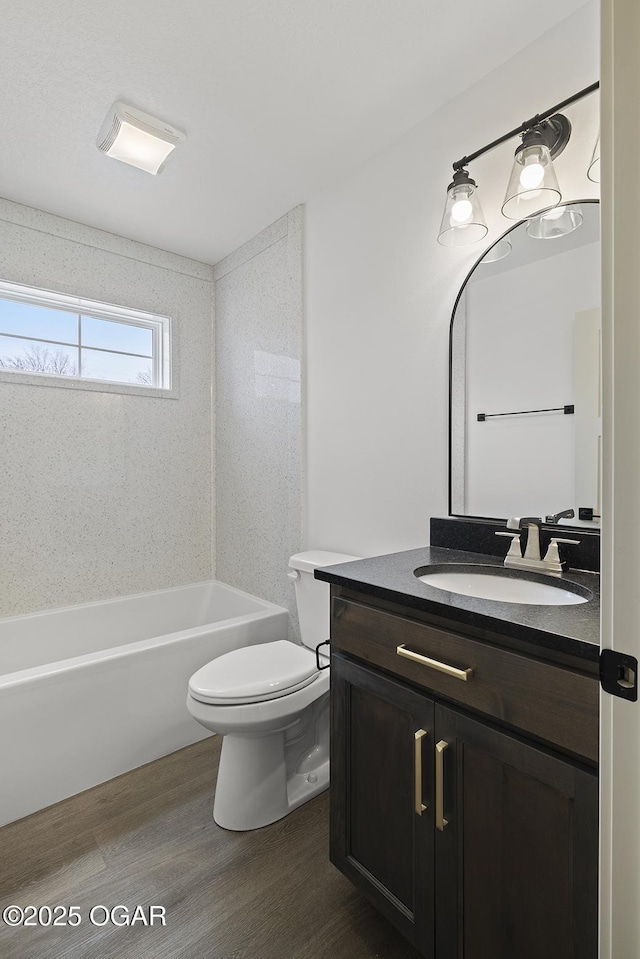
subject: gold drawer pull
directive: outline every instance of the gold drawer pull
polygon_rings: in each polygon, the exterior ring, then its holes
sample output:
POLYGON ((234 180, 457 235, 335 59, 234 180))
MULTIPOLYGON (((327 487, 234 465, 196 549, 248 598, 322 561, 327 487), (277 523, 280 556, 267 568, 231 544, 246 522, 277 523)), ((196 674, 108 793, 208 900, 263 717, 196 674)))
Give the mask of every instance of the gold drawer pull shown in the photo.
POLYGON ((422 803, 422 740, 428 734, 424 729, 420 729, 414 733, 414 806, 416 814, 421 816, 428 807, 422 803))
POLYGON ((473 668, 460 669, 445 663, 440 662, 413 651, 406 648, 404 644, 397 646, 396 652, 400 656, 429 667, 459 680, 466 681, 473 676, 473 668))
POLYGON ((435 786, 435 823, 438 830, 443 831, 449 822, 444 818, 444 753, 448 746, 447 741, 441 740, 436 745, 435 786))

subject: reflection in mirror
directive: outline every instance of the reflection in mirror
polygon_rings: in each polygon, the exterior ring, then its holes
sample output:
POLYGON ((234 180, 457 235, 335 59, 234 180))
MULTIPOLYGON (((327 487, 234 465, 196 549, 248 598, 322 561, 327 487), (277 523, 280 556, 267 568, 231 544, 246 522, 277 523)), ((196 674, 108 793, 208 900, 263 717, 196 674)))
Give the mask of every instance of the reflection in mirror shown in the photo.
POLYGON ((562 524, 593 527, 600 519, 601 412, 600 403, 600 252, 599 203, 590 201, 561 206, 538 218, 518 224, 477 263, 459 294, 451 324, 451 383, 450 512, 455 515, 498 518, 522 515, 550 516, 573 508, 576 518, 559 519, 562 524))

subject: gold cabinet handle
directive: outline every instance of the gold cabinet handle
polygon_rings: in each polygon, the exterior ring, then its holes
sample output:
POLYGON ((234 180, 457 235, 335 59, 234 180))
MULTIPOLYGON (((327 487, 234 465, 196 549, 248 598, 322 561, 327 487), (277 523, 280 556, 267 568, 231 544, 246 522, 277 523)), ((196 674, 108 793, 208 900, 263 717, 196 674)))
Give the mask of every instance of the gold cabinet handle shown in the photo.
POLYGON ((444 754, 449 745, 446 741, 442 740, 436 744, 435 782, 435 823, 438 830, 443 831, 449 822, 444 818, 444 754))
POLYGON ((473 668, 461 669, 439 661, 430 658, 406 648, 403 643, 396 648, 397 655, 429 667, 459 680, 466 681, 473 676, 473 668))
POLYGON ((422 803, 422 740, 427 735, 427 731, 423 729, 419 729, 414 736, 414 806, 416 814, 421 816, 428 807, 422 803))

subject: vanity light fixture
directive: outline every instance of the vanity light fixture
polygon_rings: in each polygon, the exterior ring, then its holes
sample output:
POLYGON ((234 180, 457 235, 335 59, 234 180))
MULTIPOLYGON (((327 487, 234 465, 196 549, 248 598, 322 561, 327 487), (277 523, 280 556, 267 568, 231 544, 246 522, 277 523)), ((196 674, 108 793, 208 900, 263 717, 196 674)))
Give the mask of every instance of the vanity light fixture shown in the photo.
POLYGON ((569 140, 571 132, 570 122, 561 113, 537 124, 522 134, 522 143, 516 150, 511 174, 502 208, 502 214, 510 219, 518 220, 527 219, 538 214, 541 209, 554 207, 561 201, 562 195, 553 164, 553 158, 561 153, 569 140))
MULTIPOLYGON (((516 136, 521 136, 522 142, 516 151, 512 170, 502 208, 504 217, 516 220, 538 218, 541 213, 549 211, 560 204, 562 195, 552 161, 559 155, 569 142, 571 131, 571 122, 559 111, 596 91, 600 84, 596 82, 542 113, 537 115, 473 153, 453 163, 454 176, 447 190, 447 199, 438 237, 439 244, 450 247, 465 246, 482 240, 488 232, 477 193, 477 184, 470 177, 468 167, 475 160, 516 136)), ((596 158, 599 166, 599 146, 597 145, 590 173, 596 158)))
POLYGON ((483 239, 488 234, 488 229, 477 193, 477 185, 465 169, 459 169, 454 172, 453 178, 447 190, 447 198, 437 241, 442 245, 450 247, 460 247, 475 243, 483 239))
POLYGON ((596 183, 600 183, 600 134, 598 134, 595 145, 590 165, 587 174, 588 179, 596 183))
POLYGON ((540 239, 554 239, 568 234, 579 228, 583 221, 583 214, 579 203, 565 206, 558 206, 529 220, 527 227, 527 234, 533 238, 540 239))
POLYGON ((125 103, 119 101, 114 103, 103 123, 98 135, 96 143, 97 148, 111 157, 155 175, 162 170, 168 157, 178 143, 185 139, 185 135, 166 123, 125 103))

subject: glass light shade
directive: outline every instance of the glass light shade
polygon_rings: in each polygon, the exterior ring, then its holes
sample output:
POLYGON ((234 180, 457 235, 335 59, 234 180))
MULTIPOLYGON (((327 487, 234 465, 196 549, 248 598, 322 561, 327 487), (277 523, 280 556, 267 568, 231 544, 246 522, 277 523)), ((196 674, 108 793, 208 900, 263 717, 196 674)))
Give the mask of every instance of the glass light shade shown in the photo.
POLYGON ((546 209, 557 205, 562 197, 548 147, 533 130, 524 135, 523 145, 516 151, 512 170, 502 208, 502 212, 505 217, 516 220, 528 219, 546 209))
POLYGON ((461 247, 473 244, 482 240, 488 234, 488 229, 477 193, 477 187, 474 181, 470 179, 466 171, 457 171, 454 175, 454 180, 448 189, 444 212, 438 236, 438 241, 441 245, 451 248, 461 247))
POLYGON ((169 155, 175 147, 175 143, 168 142, 127 123, 122 123, 113 144, 106 152, 108 156, 115 158, 152 174, 157 174, 169 155))
POLYGON ((541 239, 554 239, 569 234, 578 228, 583 223, 583 213, 579 204, 568 206, 556 207, 529 221, 527 225, 527 232, 530 237, 541 239))
POLYGON ((506 239, 501 239, 491 248, 485 254, 481 261, 483 264, 497 261, 504 258, 510 254, 512 250, 512 244, 506 239))
POLYGON ((587 176, 592 182, 599 183, 600 181, 600 135, 598 135, 589 167, 587 172, 587 176))

